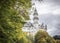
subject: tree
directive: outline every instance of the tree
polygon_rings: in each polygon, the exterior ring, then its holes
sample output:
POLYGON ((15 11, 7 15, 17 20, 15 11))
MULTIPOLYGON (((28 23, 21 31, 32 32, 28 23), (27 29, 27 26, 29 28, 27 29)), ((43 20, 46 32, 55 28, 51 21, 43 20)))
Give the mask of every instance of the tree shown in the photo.
POLYGON ((47 32, 43 30, 40 30, 36 33, 35 38, 35 43, 55 43, 54 39, 50 36, 49 36, 47 32))
MULTIPOLYGON (((17 40, 22 40, 22 37, 24 40, 24 36, 26 40, 26 38, 23 33, 21 28, 22 28, 25 22, 25 20, 28 20, 29 18, 28 13, 28 9, 31 5, 31 1, 30 3, 31 0, 0 0, 0 43, 17 43, 19 41, 17 40), (23 10, 17 11, 15 8, 16 4, 18 1, 18 7, 21 7, 18 9, 22 9, 23 10), (23 11, 25 12, 20 12, 23 11)), ((20 41, 19 43, 21 43, 20 41)))

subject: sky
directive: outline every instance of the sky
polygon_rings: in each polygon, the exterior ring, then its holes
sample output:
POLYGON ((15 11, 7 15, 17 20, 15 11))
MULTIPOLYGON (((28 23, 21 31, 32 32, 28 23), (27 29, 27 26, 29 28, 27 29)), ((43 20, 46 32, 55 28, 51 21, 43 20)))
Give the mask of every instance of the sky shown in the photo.
MULTIPOLYGON (((44 0, 42 1, 36 1, 36 4, 35 4, 37 11, 39 15, 39 22, 49 25, 48 26, 47 29, 48 27, 47 32, 50 33, 48 34, 52 36, 56 35, 60 35, 60 0, 44 0)), ((31 17, 32 17, 32 16, 31 15, 31 17)))

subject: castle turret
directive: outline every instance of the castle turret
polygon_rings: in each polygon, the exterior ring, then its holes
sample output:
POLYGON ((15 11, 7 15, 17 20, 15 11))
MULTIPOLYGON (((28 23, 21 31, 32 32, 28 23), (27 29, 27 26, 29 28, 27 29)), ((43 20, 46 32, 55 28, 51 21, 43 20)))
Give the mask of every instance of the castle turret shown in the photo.
POLYGON ((42 22, 40 29, 44 29, 44 24, 42 22))
POLYGON ((47 26, 46 24, 44 29, 47 31, 47 26))
POLYGON ((36 9, 36 7, 34 11, 33 18, 34 24, 38 24, 39 22, 38 14, 36 9))
POLYGON ((45 25, 42 23, 40 27, 40 29, 42 29, 46 31, 47 31, 47 25, 45 25))

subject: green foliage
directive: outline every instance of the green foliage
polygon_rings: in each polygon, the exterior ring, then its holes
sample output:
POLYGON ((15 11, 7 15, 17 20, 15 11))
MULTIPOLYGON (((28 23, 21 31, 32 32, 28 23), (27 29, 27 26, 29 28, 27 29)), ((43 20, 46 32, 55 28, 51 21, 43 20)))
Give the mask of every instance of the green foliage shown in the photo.
MULTIPOLYGON (((22 28, 25 22, 25 20, 28 20, 29 18, 27 9, 32 5, 30 4, 30 0, 17 0, 17 1, 16 0, 0 0, 0 43, 25 43, 24 41, 29 39, 26 38, 26 35, 24 35, 21 28, 22 28), (18 9, 22 9, 22 11, 24 11, 25 12, 17 11, 14 7, 15 7, 16 3, 19 2, 19 4, 18 7, 22 7, 18 9), (23 9, 22 8, 23 8, 23 9), (23 42, 22 41, 23 41, 23 42)), ((27 41, 26 42, 27 43, 27 41)))
POLYGON ((49 36, 47 32, 42 30, 39 30, 35 36, 35 43, 55 43, 55 40, 50 36, 49 36))
POLYGON ((60 43, 60 40, 55 40, 56 43, 60 43))

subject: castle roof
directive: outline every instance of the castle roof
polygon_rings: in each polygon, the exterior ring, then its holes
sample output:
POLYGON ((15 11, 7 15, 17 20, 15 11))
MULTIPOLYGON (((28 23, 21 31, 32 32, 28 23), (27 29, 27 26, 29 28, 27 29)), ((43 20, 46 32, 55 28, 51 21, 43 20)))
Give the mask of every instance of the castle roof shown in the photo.
POLYGON ((38 15, 36 8, 35 8, 33 16, 34 15, 38 15))

